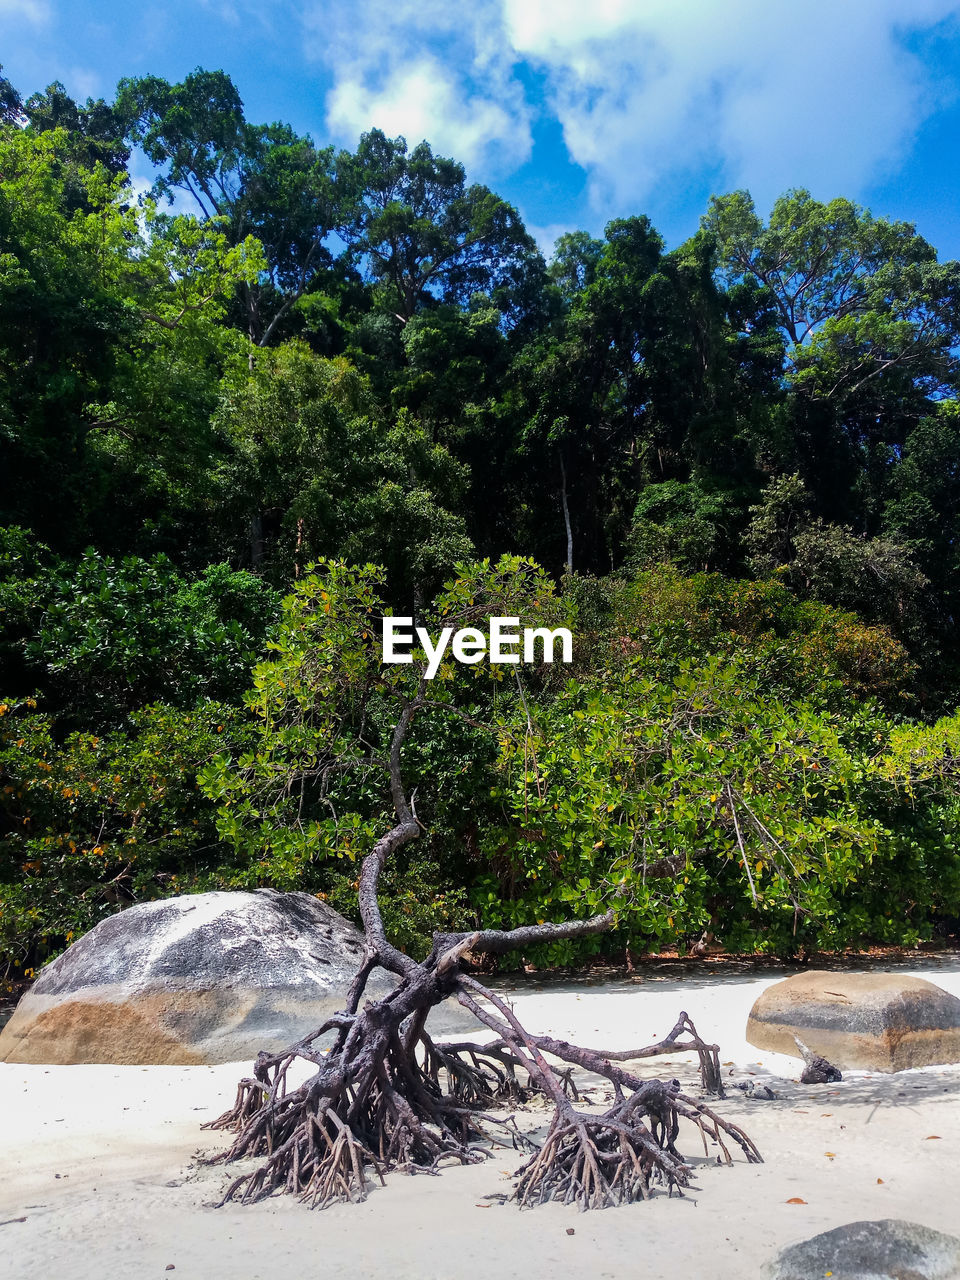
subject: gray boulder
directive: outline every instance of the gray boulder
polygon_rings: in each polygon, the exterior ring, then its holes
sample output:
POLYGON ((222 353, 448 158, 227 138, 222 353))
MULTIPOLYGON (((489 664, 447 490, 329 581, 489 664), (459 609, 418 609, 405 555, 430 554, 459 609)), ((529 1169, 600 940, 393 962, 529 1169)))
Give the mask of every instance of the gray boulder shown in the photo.
MULTIPOLYGON (((103 921, 43 969, 0 1034, 0 1061, 26 1063, 209 1064, 253 1059, 260 1050, 280 1051, 318 1027, 332 1013, 340 1009, 363 954, 363 934, 331 908, 311 895, 262 890, 255 892, 210 892, 137 904, 103 921)), ((431 1034, 461 1033, 472 1025, 460 1007, 443 1005, 430 1014, 431 1034)), ((393 989, 394 978, 380 971, 367 984, 366 999, 380 999, 393 989)))
POLYGON ((960 1062, 960 1000, 934 984, 923 979, 882 973, 845 973, 812 970, 771 985, 756 999, 748 1020, 746 1038, 754 1047, 798 1056, 797 1039, 838 1068, 892 1072, 915 1067, 960 1062))
POLYGON ((772 1280, 820 1280, 831 1273, 834 1280, 956 1280, 960 1277, 960 1239, 914 1223, 890 1219, 878 1221, 862 1221, 845 1225, 789 1247, 781 1252, 771 1269, 772 1280))

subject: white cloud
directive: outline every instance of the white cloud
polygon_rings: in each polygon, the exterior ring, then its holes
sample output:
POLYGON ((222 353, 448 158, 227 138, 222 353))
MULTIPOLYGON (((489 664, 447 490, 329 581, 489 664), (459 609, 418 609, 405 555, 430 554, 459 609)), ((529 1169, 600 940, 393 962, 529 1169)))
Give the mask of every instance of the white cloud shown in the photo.
POLYGON ((517 52, 543 69, 549 86, 550 108, 558 116, 571 158, 589 170, 595 204, 623 208, 696 170, 719 169, 727 186, 748 186, 764 205, 786 187, 804 184, 829 192, 853 192, 896 169, 923 118, 937 105, 938 90, 899 38, 906 29, 924 29, 960 14, 956 0, 806 0, 806 5, 777 5, 765 0, 686 0, 599 0, 589 11, 569 0, 503 0, 507 31, 517 52))
POLYGON ((592 203, 607 216, 641 209, 709 173, 721 186, 749 186, 762 206, 790 185, 809 185, 819 194, 856 193, 897 171, 923 121, 955 90, 938 82, 904 38, 942 28, 956 37, 960 0, 812 0, 789 6, 769 0, 504 0, 474 0, 468 7, 445 0, 313 0, 304 17, 309 52, 329 70, 328 125, 346 143, 375 124, 414 143, 423 138, 493 180, 522 164, 531 153, 531 126, 539 113, 559 121, 570 158, 588 172, 592 203))
POLYGON ((382 85, 371 85, 360 77, 341 80, 329 94, 327 103, 328 123, 336 134, 351 138, 375 125, 391 136, 403 134, 412 145, 426 137, 437 152, 460 159, 472 167, 479 162, 506 170, 513 164, 522 163, 530 149, 529 133, 517 127, 511 113, 495 100, 479 95, 465 102, 457 84, 436 59, 424 57, 407 66, 396 69, 382 85))
POLYGON ((536 242, 540 250, 548 260, 552 257, 556 242, 561 236, 575 229, 569 222, 559 222, 546 225, 540 225, 526 221, 526 229, 536 242))
POLYGON ((353 144, 360 133, 378 126, 391 135, 402 134, 412 146, 426 138, 438 153, 455 156, 472 171, 501 176, 524 162, 531 154, 530 111, 513 70, 513 56, 502 36, 502 24, 488 20, 497 13, 493 0, 480 0, 476 6, 460 9, 444 0, 357 0, 349 5, 321 4, 308 8, 304 19, 308 52, 330 69, 334 83, 327 100, 328 125, 340 140, 353 144))
POLYGON ((903 30, 923 30, 960 14, 958 0, 813 0, 790 7, 761 0, 598 0, 588 8, 571 0, 503 0, 506 30, 516 53, 539 66, 547 80, 550 109, 561 122, 570 157, 589 170, 594 204, 623 209, 650 196, 660 186, 706 168, 720 171, 727 186, 747 185, 764 204, 789 185, 809 185, 828 192, 855 192, 871 181, 896 170, 923 119, 936 106, 938 93, 919 59, 908 52, 900 38, 903 30))
POLYGON ((42 26, 49 22, 51 15, 51 7, 48 0, 0 0, 0 19, 9 18, 36 26, 42 26))

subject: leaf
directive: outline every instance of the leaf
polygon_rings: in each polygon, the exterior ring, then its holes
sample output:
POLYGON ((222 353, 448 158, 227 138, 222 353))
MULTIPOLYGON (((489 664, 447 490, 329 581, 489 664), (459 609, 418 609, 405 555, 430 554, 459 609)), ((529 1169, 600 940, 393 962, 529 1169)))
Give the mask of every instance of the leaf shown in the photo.
POLYGON ((941 1140, 941 1135, 929 1135, 923 1140, 941 1140))
POLYGON ((808 1202, 801 1198, 797 1197, 792 1197, 785 1202, 788 1204, 793 1204, 806 1205, 808 1202))

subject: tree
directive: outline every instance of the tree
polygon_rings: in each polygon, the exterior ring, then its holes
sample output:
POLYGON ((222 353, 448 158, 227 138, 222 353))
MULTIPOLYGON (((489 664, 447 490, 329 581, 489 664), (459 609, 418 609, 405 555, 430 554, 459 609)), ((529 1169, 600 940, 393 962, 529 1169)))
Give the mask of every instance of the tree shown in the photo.
POLYGON ((668 481, 648 485, 640 492, 628 541, 628 562, 644 567, 656 562, 670 560, 685 568, 696 570, 715 566, 719 557, 723 559, 725 526, 729 513, 729 499, 721 492, 707 490, 695 482, 668 481))
POLYGON ((923 602, 923 625, 926 640, 924 658, 926 685, 950 706, 956 688, 958 652, 957 631, 960 620, 960 416, 956 399, 939 403, 934 414, 922 420, 906 440, 901 461, 890 484, 890 494, 883 513, 882 533, 886 538, 906 548, 914 564, 931 585, 923 602))
POLYGON ((570 306, 580 294, 594 282, 605 245, 605 241, 590 237, 587 232, 578 231, 564 234, 557 239, 548 271, 551 281, 558 289, 565 304, 570 306))
POLYGON ((130 153, 124 142, 124 123, 119 113, 102 99, 95 100, 88 98, 85 104, 79 104, 68 95, 62 83, 53 81, 43 92, 32 94, 22 106, 30 130, 37 134, 56 129, 64 129, 70 137, 76 159, 87 169, 99 164, 115 176, 125 173, 130 153))
POLYGON ((929 582, 915 560, 907 543, 893 536, 863 537, 850 526, 828 523, 812 515, 812 501, 799 474, 775 478, 764 491, 760 502, 751 509, 752 519, 743 537, 751 568, 759 574, 778 572, 802 595, 857 612, 870 621, 886 624, 897 634, 916 639, 924 611, 923 605, 929 582))
POLYGON ((712 245, 700 236, 669 255, 647 217, 611 221, 604 241, 562 240, 557 268, 564 293, 564 309, 546 331, 527 342, 514 359, 522 447, 543 497, 553 497, 553 526, 566 543, 565 558, 551 546, 545 562, 599 573, 620 563, 640 492, 646 484, 704 480, 707 488, 749 488, 753 477, 756 400, 769 360, 766 344, 769 334, 756 299, 738 298, 739 313, 757 322, 758 335, 732 339, 727 313, 729 301, 714 283, 712 245))
POLYGON ((466 484, 464 471, 443 446, 432 442, 418 422, 403 409, 393 423, 384 422, 367 380, 343 357, 328 359, 316 356, 301 342, 294 341, 258 355, 252 370, 245 359, 238 360, 224 384, 216 420, 232 449, 218 477, 228 505, 227 519, 233 526, 234 548, 248 536, 252 567, 266 567, 282 581, 319 556, 337 556, 356 562, 376 561, 387 566, 394 598, 413 602, 428 597, 457 560, 471 554, 472 546, 458 510, 466 484))
POLYGON ((146 705, 161 701, 186 711, 205 699, 239 705, 251 667, 263 652, 266 635, 278 612, 278 596, 248 571, 232 571, 227 564, 209 565, 197 577, 183 577, 163 554, 144 560, 131 556, 117 562, 89 549, 78 562, 46 561, 21 588, 29 591, 29 632, 22 645, 32 691, 40 687, 57 712, 60 733, 69 727, 104 733, 146 705))
POLYGON ((869 534, 877 531, 892 469, 908 434, 957 383, 958 367, 955 353, 960 337, 960 262, 938 262, 935 250, 909 223, 887 221, 843 198, 821 203, 804 190, 794 190, 777 199, 767 223, 761 221, 747 192, 713 198, 703 222, 704 231, 717 245, 720 278, 733 289, 752 281, 767 298, 786 343, 782 374, 789 392, 773 457, 777 471, 801 470, 819 514, 869 534))
POLYGON ((7 77, 0 75, 0 125, 19 125, 23 119, 23 103, 19 93, 7 77))
POLYGON ((776 200, 767 225, 762 225, 747 191, 711 199, 703 228, 716 239, 723 274, 732 282, 753 278, 769 292, 788 342, 787 371, 792 380, 814 398, 850 398, 869 381, 902 370, 927 395, 953 383, 956 370, 952 354, 960 322, 960 263, 938 263, 936 252, 909 223, 881 220, 844 198, 824 204, 800 188, 776 200))
POLYGON ((4 372, 0 416, 8 450, 0 485, 3 520, 28 526, 55 549, 76 551, 90 542, 120 538, 126 512, 140 531, 157 509, 150 481, 169 490, 178 472, 195 481, 205 452, 219 363, 238 338, 220 325, 226 302, 239 282, 258 274, 263 256, 252 238, 231 246, 220 227, 185 216, 165 217, 148 204, 141 217, 131 202, 127 175, 112 176, 99 162, 88 169, 76 162, 72 139, 63 128, 33 134, 13 128, 0 136, 0 239, 0 368, 4 372))
POLYGON ((474 293, 488 293, 498 305, 523 278, 523 269, 531 258, 543 264, 515 209, 480 183, 467 186, 464 167, 453 160, 435 156, 428 143, 422 142, 409 152, 405 138, 388 139, 381 130, 362 135, 356 154, 341 153, 337 161, 338 177, 344 182, 356 211, 352 223, 344 228, 355 256, 364 263, 372 279, 384 288, 384 304, 405 324, 423 307, 438 301, 466 305, 474 293))
POLYGON ((118 88, 117 111, 127 119, 130 136, 161 171, 153 186, 157 199, 183 191, 194 201, 202 217, 226 227, 233 244, 253 235, 265 252, 264 271, 241 284, 246 333, 259 347, 282 335, 297 303, 328 274, 335 258, 327 240, 345 218, 332 166, 333 148, 321 148, 283 124, 253 125, 246 121, 240 97, 228 74, 197 69, 177 85, 155 76, 122 80, 118 88))
POLYGON ((197 772, 228 745, 239 753, 249 735, 249 726, 236 707, 204 701, 187 711, 159 704, 137 710, 122 731, 93 732, 87 727, 64 734, 46 699, 0 699, 0 963, 27 969, 27 976, 100 921, 129 904, 183 892, 223 887, 227 880, 218 870, 226 853, 217 836, 215 808, 197 786, 197 772))
MULTIPOLYGON (((476 962, 522 948, 587 936, 613 927, 614 910, 557 924, 436 934, 428 957, 418 964, 388 941, 379 902, 379 878, 390 860, 422 832, 404 773, 405 745, 420 716, 457 713, 451 668, 433 691, 419 653, 411 664, 383 670, 371 651, 378 614, 377 573, 332 564, 296 585, 274 661, 256 671, 256 703, 263 727, 263 747, 247 757, 238 776, 222 761, 207 773, 207 791, 264 814, 275 803, 302 811, 305 789, 323 788, 332 774, 358 768, 373 769, 388 787, 395 818, 363 860, 357 887, 366 951, 343 1010, 281 1055, 260 1054, 252 1078, 241 1081, 234 1107, 213 1124, 237 1134, 222 1161, 262 1156, 260 1167, 233 1180, 224 1199, 256 1200, 284 1188, 317 1205, 365 1197, 368 1172, 420 1167, 435 1170, 445 1158, 472 1164, 481 1157, 472 1144, 499 1103, 541 1092, 555 1109, 547 1137, 519 1172, 517 1198, 521 1205, 557 1200, 592 1209, 649 1197, 655 1183, 681 1191, 692 1175, 674 1146, 681 1118, 714 1140, 729 1162, 728 1142, 739 1145, 750 1162, 761 1158, 747 1135, 671 1083, 641 1079, 618 1064, 628 1058, 692 1048, 699 1053, 704 1089, 722 1095, 717 1050, 701 1041, 685 1014, 661 1045, 608 1055, 526 1032, 505 1002, 472 975, 476 962), (429 1009, 454 997, 498 1037, 490 1044, 436 1044, 424 1028, 429 1009), (602 1116, 576 1110, 564 1083, 574 1065, 614 1084, 617 1100, 602 1116), (378 968, 400 980, 392 996, 360 1008, 366 982, 378 968), (301 1087, 287 1087, 289 1067, 299 1057, 317 1069, 301 1087), (390 707, 379 726, 369 711, 373 691, 390 707), (334 1039, 327 1053, 319 1046, 328 1032, 334 1039), (552 1068, 545 1053, 565 1064, 552 1068)), ((529 561, 508 560, 465 568, 437 599, 433 622, 454 627, 481 622, 494 614, 547 624, 557 613, 548 581, 529 561)))

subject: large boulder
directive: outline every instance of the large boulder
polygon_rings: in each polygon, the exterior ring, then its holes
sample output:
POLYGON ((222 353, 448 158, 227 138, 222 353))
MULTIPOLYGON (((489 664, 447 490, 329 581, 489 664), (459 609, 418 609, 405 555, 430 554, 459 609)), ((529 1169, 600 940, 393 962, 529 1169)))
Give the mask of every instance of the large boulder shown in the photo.
MULTIPOLYGON (((252 1059, 261 1050, 280 1051, 318 1027, 333 1012, 343 1007, 349 984, 363 955, 361 932, 323 902, 305 893, 252 892, 210 892, 138 904, 104 920, 43 969, 0 1034, 0 1061, 25 1063, 210 1064, 252 1059)), ((470 1025, 461 1009, 442 1005, 431 1014, 430 1031, 441 1035, 470 1025)), ((393 980, 381 971, 368 983, 367 998, 381 998, 393 988, 393 980)))
POLYGON ((884 973, 848 973, 809 971, 771 985, 757 998, 747 1023, 747 1041, 758 1048, 800 1056, 794 1036, 839 1068, 891 1072, 922 1066, 960 1062, 960 1000, 927 980, 884 973))
POLYGON ((789 1247, 781 1252, 770 1271, 773 1280, 811 1280, 830 1275, 837 1280, 960 1280, 960 1239, 920 1225, 900 1220, 855 1221, 789 1247))

